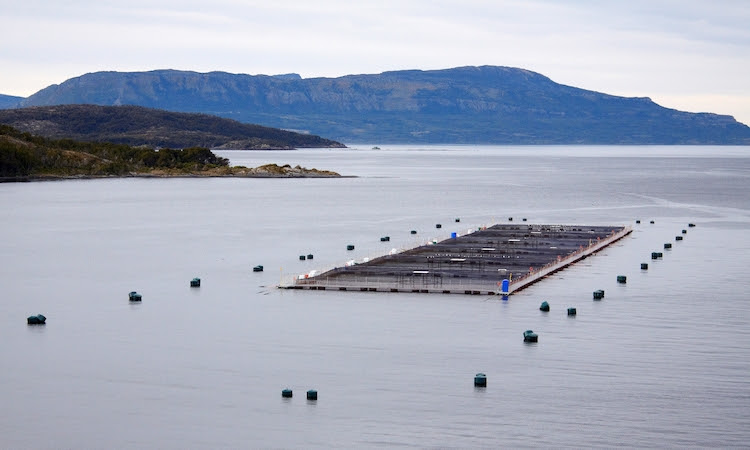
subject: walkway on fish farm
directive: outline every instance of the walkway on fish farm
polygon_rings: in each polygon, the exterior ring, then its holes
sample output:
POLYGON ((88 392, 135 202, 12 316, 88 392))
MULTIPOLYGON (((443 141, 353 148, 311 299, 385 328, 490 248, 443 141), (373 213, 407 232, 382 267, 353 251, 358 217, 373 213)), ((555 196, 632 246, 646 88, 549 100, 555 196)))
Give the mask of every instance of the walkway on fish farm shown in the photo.
POLYGON ((407 292, 484 295, 511 294, 598 251, 629 234, 633 228, 620 226, 603 226, 529 225, 500 224, 398 253, 379 257, 363 263, 338 267, 315 276, 297 279, 290 285, 280 287, 291 289, 389 292, 407 292), (503 291, 503 280, 507 280, 507 290, 503 291))

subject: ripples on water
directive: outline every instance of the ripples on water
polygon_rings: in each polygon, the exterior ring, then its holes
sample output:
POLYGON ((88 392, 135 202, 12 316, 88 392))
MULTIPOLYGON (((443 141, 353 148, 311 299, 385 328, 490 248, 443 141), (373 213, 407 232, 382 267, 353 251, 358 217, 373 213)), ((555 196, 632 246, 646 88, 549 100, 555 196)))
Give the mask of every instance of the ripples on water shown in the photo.
POLYGON ((743 447, 750 441, 750 315, 745 307, 750 244, 750 159, 745 148, 717 147, 397 147, 378 152, 364 149, 285 152, 221 152, 235 164, 251 166, 272 162, 335 170, 360 177, 332 180, 175 179, 171 180, 95 180, 0 185, 4 303, 0 303, 4 419, 0 424, 0 442, 4 448, 446 447, 743 447), (445 234, 508 219, 511 215, 534 223, 634 224, 632 236, 504 301, 488 297, 275 290, 279 281, 316 268, 374 255, 436 237, 435 223, 444 223, 445 234), (24 317, 41 312, 49 318, 45 327, 26 327, 24 317), (540 334, 539 344, 523 344, 521 333, 529 327, 540 334), (487 373, 487 389, 472 387, 475 372, 487 373), (143 304, 128 304, 126 294, 133 289, 143 293, 143 304), (679 243, 673 240, 690 221, 696 223, 679 243), (306 389, 318 389, 318 402, 305 401, 306 389), (605 289, 605 300, 592 302, 594 289, 605 289), (189 289, 188 280, 201 276, 201 289, 189 289), (547 315, 537 309, 543 299, 553 307, 547 315), (280 398, 284 387, 294 388, 293 399, 280 398), (568 305, 579 309, 575 319, 564 315, 568 305), (315 253, 314 261, 298 261, 298 254, 315 253), (651 251, 663 251, 664 259, 650 261, 651 251), (256 263, 266 266, 263 274, 250 271, 256 263), (615 283, 619 274, 629 277, 626 286, 615 283))

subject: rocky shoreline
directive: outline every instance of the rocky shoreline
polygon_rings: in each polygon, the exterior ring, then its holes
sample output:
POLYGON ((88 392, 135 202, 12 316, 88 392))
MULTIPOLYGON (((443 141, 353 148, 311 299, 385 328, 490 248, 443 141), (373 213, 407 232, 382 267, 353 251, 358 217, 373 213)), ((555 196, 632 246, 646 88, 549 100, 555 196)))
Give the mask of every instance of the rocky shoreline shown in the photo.
POLYGON ((175 169, 157 169, 146 172, 131 172, 119 175, 100 174, 78 174, 72 175, 40 174, 21 177, 6 177, 0 178, 0 182, 21 182, 67 180, 76 179, 138 178, 269 178, 351 178, 351 176, 343 176, 336 172, 298 166, 269 164, 249 169, 242 166, 213 168, 205 170, 187 172, 175 169))

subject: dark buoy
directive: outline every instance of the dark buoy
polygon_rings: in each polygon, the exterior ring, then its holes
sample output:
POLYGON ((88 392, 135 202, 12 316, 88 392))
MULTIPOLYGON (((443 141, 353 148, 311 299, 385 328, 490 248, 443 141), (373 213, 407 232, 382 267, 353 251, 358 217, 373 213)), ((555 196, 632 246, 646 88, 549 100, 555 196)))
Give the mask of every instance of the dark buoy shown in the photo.
POLYGON ((600 300, 604 298, 604 290, 597 290, 593 292, 593 299, 596 300, 600 300))
POLYGON ((683 240, 683 236, 679 235, 675 237, 676 242, 677 241, 681 241, 683 240))
POLYGON ((198 277, 194 278, 190 281, 190 287, 200 287, 201 283, 200 278, 196 278, 198 277))
POLYGON ((523 334, 524 338, 524 342, 538 342, 538 335, 531 330, 526 330, 523 334))
POLYGON ((438 223, 438 224, 435 225, 436 228, 439 229, 443 226, 442 225, 438 223))
POLYGON ((672 243, 665 243, 664 245, 664 249, 671 249, 672 247, 672 243))
POLYGON ((282 397, 285 398, 292 398, 293 396, 293 391, 290 389, 283 389, 282 392, 282 397))
POLYGON ((694 227, 697 226, 693 223, 689 223, 688 226, 690 227, 694 227))
POLYGON ((308 390, 306 394, 307 400, 317 400, 318 396, 318 394, 316 390, 314 390, 310 389, 312 390, 308 390))
POLYGON ((133 302, 137 302, 142 300, 142 295, 136 292, 137 291, 133 291, 129 293, 129 301, 133 302))
POLYGON ((483 373, 477 373, 474 378, 474 386, 477 387, 486 387, 487 383, 487 379, 485 374, 483 373))
POLYGON ((263 266, 261 265, 256 265, 258 266, 254 266, 253 269, 254 272, 262 272, 263 270, 263 266))
POLYGON ((411 230, 411 232, 409 233, 413 234, 417 234, 417 231, 415 230, 411 230))
POLYGON ((522 218, 522 221, 525 222, 527 221, 527 218, 522 218))
POLYGON ((685 229, 681 230, 682 235, 683 234, 685 234, 688 232, 686 231, 688 230, 685 229))
POLYGON ((626 283, 627 279, 627 277, 623 275, 618 275, 617 278, 617 282, 622 284, 626 283))
POLYGON ((46 323, 46 318, 45 316, 41 314, 36 314, 38 315, 29 316, 27 319, 27 324, 30 325, 42 325, 46 323))
POLYGON ((652 220, 651 219, 650 224, 654 224, 655 222, 656 221, 652 220))
POLYGON ((388 236, 383 236, 385 237, 381 237, 380 240, 382 242, 386 242, 390 241, 390 237, 388 236))
POLYGON ((648 263, 641 263, 640 268, 643 270, 648 270, 648 263))
POLYGON ((513 221, 513 217, 509 217, 508 220, 509 221, 513 221))
POLYGON ((550 310, 550 306, 548 302, 547 301, 543 301, 541 304, 539 309, 544 312, 549 312, 550 310))
POLYGON ((460 218, 456 218, 455 221, 457 223, 461 222, 460 221, 460 218))
POLYGON ((640 224, 642 222, 640 220, 636 220, 635 222, 636 224, 640 224))
POLYGON ((350 244, 348 245, 347 246, 347 250, 350 251, 355 249, 355 246, 350 244))
POLYGON ((307 257, 308 260, 312 260, 314 257, 314 255, 312 254, 308 254, 307 257))
POLYGON ((569 307, 567 310, 567 315, 570 316, 575 316, 577 315, 577 311, 575 307, 569 307))
POLYGON ((300 255, 299 258, 299 260, 303 261, 306 260, 306 256, 304 255, 300 255))

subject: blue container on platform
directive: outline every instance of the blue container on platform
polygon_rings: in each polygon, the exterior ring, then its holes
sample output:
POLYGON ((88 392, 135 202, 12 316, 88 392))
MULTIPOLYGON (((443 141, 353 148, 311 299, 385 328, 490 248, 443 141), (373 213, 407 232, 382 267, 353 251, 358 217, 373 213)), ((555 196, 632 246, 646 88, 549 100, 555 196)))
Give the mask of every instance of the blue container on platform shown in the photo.
POLYGON ((501 291, 506 293, 509 292, 509 280, 507 279, 503 279, 502 282, 501 291))
POLYGON ((451 234, 451 238, 455 238, 454 239, 457 237, 457 233, 456 232, 452 232, 451 234))

